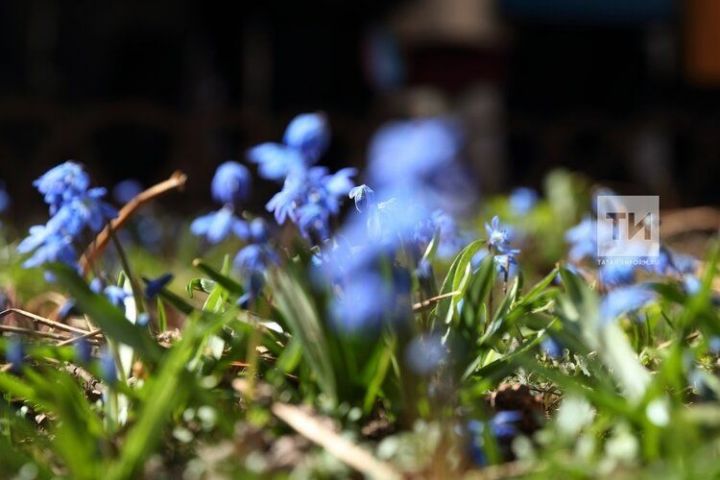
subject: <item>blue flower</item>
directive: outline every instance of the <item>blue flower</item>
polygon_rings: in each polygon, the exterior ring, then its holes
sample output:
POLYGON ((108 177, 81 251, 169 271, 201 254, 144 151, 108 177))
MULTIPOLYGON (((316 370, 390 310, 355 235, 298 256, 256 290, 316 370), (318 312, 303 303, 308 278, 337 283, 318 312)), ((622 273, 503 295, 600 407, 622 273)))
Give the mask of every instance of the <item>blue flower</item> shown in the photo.
POLYGON ((437 369, 447 357, 448 353, 448 348, 443 344, 441 335, 430 335, 425 337, 417 337, 412 340, 406 348, 405 355, 406 361, 410 368, 417 374, 422 375, 426 375, 431 373, 437 369))
POLYGON ((459 154, 462 144, 458 130, 451 122, 440 119, 432 118, 390 123, 378 131, 372 140, 369 149, 369 177, 373 185, 379 188, 400 183, 422 183, 451 165, 459 154))
POLYGON ((100 375, 104 382, 110 386, 116 385, 118 378, 114 355, 109 347, 105 347, 102 351, 99 359, 100 375))
POLYGON ((382 277, 371 271, 355 273, 343 287, 342 292, 333 298, 330 307, 330 312, 333 323, 338 330, 350 333, 371 330, 378 328, 391 305, 391 295, 382 277))
POLYGON ((555 359, 561 358, 563 355, 563 348, 562 344, 549 335, 541 343, 541 348, 544 353, 549 357, 555 359))
POLYGON ((11 198, 7 191, 4 183, 0 183, 0 213, 5 212, 11 203, 11 198))
POLYGON ((50 170, 34 183, 50 205, 51 217, 45 225, 31 227, 29 236, 19 244, 18 249, 20 253, 34 252, 32 256, 23 264, 28 267, 38 266, 48 262, 61 262, 76 267, 77 255, 72 243, 87 229, 95 233, 117 214, 114 208, 102 201, 106 191, 102 188, 89 188, 89 179, 80 166, 72 162, 66 162, 50 170))
POLYGON ((283 224, 288 217, 295 221, 295 211, 303 200, 304 186, 305 175, 289 175, 286 179, 280 192, 276 193, 266 204, 266 209, 274 214, 275 219, 278 224, 283 224))
POLYGON ((79 338, 74 344, 74 349, 75 357, 77 361, 83 364, 87 363, 91 360, 92 350, 92 346, 86 338, 79 338))
POLYGON ((286 145, 299 151, 303 156, 308 164, 314 163, 325 151, 329 145, 330 137, 330 133, 328 123, 325 115, 317 113, 307 113, 296 116, 288 125, 284 134, 283 140, 286 145))
POLYGON ((349 191, 349 198, 353 200, 356 208, 358 212, 361 212, 367 208, 373 201, 375 193, 368 185, 362 184, 362 185, 354 187, 349 191))
POLYGON ((6 344, 5 358, 7 363, 9 363, 13 372, 18 373, 24 361, 25 353, 24 345, 21 338, 16 336, 11 336, 8 340, 6 344))
POLYGON ((78 314, 76 307, 76 301, 73 299, 67 299, 60 307, 57 312, 57 316, 60 321, 64 321, 72 314, 78 314))
POLYGON ((655 298, 655 293, 641 285, 634 285, 632 286, 620 287, 609 292, 601 301, 600 310, 601 318, 603 322, 611 321, 625 314, 638 310, 650 302, 655 298))
POLYGON ((243 277, 244 281, 245 294, 238 300, 238 304, 243 308, 247 308, 249 304, 260 294, 265 282, 265 273, 270 266, 279 264, 279 259, 276 254, 267 243, 248 244, 238 252, 233 263, 234 267, 240 272, 243 277))
POLYGON ((617 261, 619 262, 609 262, 602 265, 598 271, 598 276, 600 280, 604 285, 610 286, 631 285, 635 280, 637 266, 630 262, 617 261))
POLYGON ((217 169, 211 184, 211 191, 214 199, 221 204, 225 204, 236 205, 249 197, 251 188, 251 178, 249 170, 244 166, 239 163, 232 161, 228 161, 221 164, 217 169))
POLYGON ((114 305, 124 311, 125 309, 125 299, 130 295, 125 290, 120 287, 114 285, 106 286, 103 292, 106 298, 114 305))
POLYGON ((519 432, 518 427, 523 417, 521 413, 517 411, 500 411, 488 422, 483 422, 475 420, 468 422, 467 428, 470 438, 470 453, 476 464, 483 466, 487 464, 487 459, 485 451, 485 445, 484 434, 486 427, 489 427, 492 436, 499 440, 509 440, 516 436, 519 432))
POLYGON ((206 237, 207 241, 213 244, 217 244, 225 239, 232 233, 242 239, 246 239, 249 232, 249 228, 246 222, 236 217, 231 206, 227 205, 219 210, 199 217, 193 221, 190 227, 191 231, 194 235, 206 237))
POLYGON ((518 267, 516 256, 519 252, 518 250, 509 250, 507 253, 494 256, 494 261, 498 272, 506 283, 517 275, 518 267))
POLYGON ((247 154, 249 160, 258 165, 258 170, 261 177, 269 180, 280 181, 286 178, 291 172, 305 169, 305 163, 301 154, 294 149, 280 144, 272 143, 263 143, 250 149, 247 154))
POLYGON ((538 200, 538 195, 535 190, 525 187, 520 187, 513 190, 510 195, 509 200, 511 208, 516 214, 521 215, 525 214, 531 210, 534 207, 538 200))
POLYGON ((233 263, 235 267, 242 273, 248 275, 256 273, 264 273, 271 265, 278 264, 279 260, 274 251, 266 244, 248 244, 239 251, 236 256, 233 263))
POLYGON ((490 224, 486 223, 485 227, 488 237, 487 243, 490 248, 498 252, 504 252, 509 248, 510 236, 506 228, 501 225, 498 216, 494 216, 492 219, 490 224))
POLYGON ((298 210, 297 225, 303 237, 310 240, 315 239, 319 240, 318 244, 330 237, 329 212, 321 207, 319 204, 312 203, 303 206, 298 210))
POLYGON ((685 274, 683 277, 683 287, 685 291, 688 295, 693 295, 697 294, 700 290, 702 285, 700 280, 695 275, 685 274))
POLYGON ((250 222, 249 227, 249 236, 250 240, 254 243, 265 243, 268 239, 268 230, 267 223, 264 219, 260 218, 255 218, 250 222))
POLYGON ((173 275, 170 273, 166 273, 155 279, 151 279, 143 278, 146 284, 145 290, 145 294, 146 298, 151 299, 158 295, 173 279, 173 275))
POLYGON ((51 215, 62 204, 85 192, 88 188, 90 184, 89 176, 84 171, 80 165, 70 160, 51 169, 32 183, 44 197, 45 202, 51 207, 51 215))
POLYGON ((135 179, 127 179, 118 183, 113 187, 112 194, 114 199, 121 204, 127 204, 143 191, 142 183, 135 179))
POLYGON ((596 224, 589 216, 585 216, 579 224, 569 229, 565 235, 565 239, 570 245, 569 258, 573 261, 577 262, 587 257, 594 258, 597 254, 596 224))

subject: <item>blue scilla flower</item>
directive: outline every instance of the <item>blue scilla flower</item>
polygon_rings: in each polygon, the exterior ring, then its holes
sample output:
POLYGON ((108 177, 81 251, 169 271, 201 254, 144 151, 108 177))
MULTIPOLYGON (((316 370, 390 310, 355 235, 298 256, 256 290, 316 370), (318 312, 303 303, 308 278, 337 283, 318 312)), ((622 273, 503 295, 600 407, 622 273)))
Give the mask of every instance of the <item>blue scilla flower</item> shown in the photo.
POLYGON ((358 212, 361 212, 367 209, 369 205, 373 203, 375 193, 373 189, 363 183, 362 185, 351 188, 348 195, 350 199, 352 199, 358 212))
POLYGON ((601 302, 600 308, 601 320, 604 322, 609 322, 625 314, 638 310, 646 305, 655 298, 655 293, 642 285, 632 285, 617 288, 607 293, 601 302))
POLYGON ((549 357, 553 359, 557 359, 562 358, 563 354, 563 348, 562 344, 549 335, 541 342, 540 346, 542 351, 549 357))
POLYGON ((80 194, 85 193, 90 184, 90 180, 87 174, 79 164, 72 161, 68 161, 52 168, 32 183, 44 197, 45 202, 50 206, 52 215, 59 206, 80 194))
POLYGON ((487 243, 490 248, 497 252, 504 252, 509 248, 510 238, 508 230, 502 225, 500 223, 498 216, 494 216, 489 224, 485 223, 485 227, 488 237, 487 243))
POLYGON ((92 356, 92 346, 86 338, 79 338, 74 344, 74 352, 76 360, 83 364, 87 363, 91 360, 92 356))
POLYGON ((299 226, 301 211, 303 215, 303 223, 306 227, 310 222, 315 223, 319 217, 327 219, 332 215, 336 215, 340 212, 341 201, 355 185, 350 178, 358 172, 353 168, 345 168, 331 175, 325 167, 313 167, 305 171, 294 172, 286 178, 282 190, 272 197, 266 206, 267 210, 273 213, 277 223, 282 224, 288 218, 299 226))
POLYGON ((19 244, 18 249, 20 253, 34 252, 32 256, 23 264, 27 267, 34 267, 49 262, 60 262, 76 267, 77 255, 73 243, 86 229, 96 233, 117 214, 116 210, 102 200, 106 193, 104 188, 89 188, 89 178, 78 164, 68 161, 50 170, 34 183, 40 192, 44 194, 45 200, 50 206, 51 217, 45 225, 30 227, 29 236, 19 244))
POLYGON ((448 355, 448 350, 442 341, 442 336, 438 335, 430 335, 422 337, 416 337, 410 342, 406 348, 405 355, 406 362, 413 372, 420 375, 427 375, 435 371, 444 362, 448 355))
POLYGON ((103 293, 108 300, 114 305, 124 311, 125 310, 125 306, 124 302, 129 295, 129 293, 122 288, 114 285, 110 285, 104 288, 103 293))
POLYGON ((569 257, 572 261, 577 262, 588 257, 594 258, 597 254, 596 224, 588 215, 581 220, 579 224, 569 229, 565 235, 565 240, 570 244, 569 257))
POLYGON ((126 204, 133 199, 143 191, 142 183, 135 179, 127 179, 117 183, 113 188, 112 191, 113 198, 120 204, 126 204))
POLYGON ((233 264, 241 273, 249 275, 256 273, 265 273, 270 266, 279 263, 279 259, 276 253, 266 244, 259 243, 255 244, 248 244, 239 251, 235 257, 233 264))
POLYGON ((101 352, 99 359, 99 363, 100 375, 102 379, 107 385, 112 386, 117 383, 118 378, 116 365, 114 356, 110 347, 105 347, 101 352))
POLYGON ((504 282, 508 282, 512 278, 516 277, 518 272, 518 265, 516 257, 520 250, 508 250, 507 253, 494 256, 494 260, 497 270, 504 282))
POLYGON ((216 244, 224 240, 232 233, 242 239, 246 239, 249 233, 249 228, 247 222, 237 217, 232 206, 226 205, 217 211, 200 216, 193 221, 190 227, 191 231, 194 235, 205 237, 209 243, 216 244))
POLYGON ((147 299, 151 299, 155 297, 171 282, 174 277, 171 273, 166 273, 154 279, 143 278, 146 284, 145 289, 145 295, 147 299))
POLYGON ((258 165, 258 172, 261 177, 270 180, 277 181, 281 181, 287 177, 290 172, 306 169, 306 165, 303 157, 299 151, 281 144, 271 143, 263 143, 250 149, 247 154, 249 160, 258 165))
POLYGON ((396 185, 400 183, 423 183, 453 163, 459 154, 462 144, 458 128, 451 122, 443 119, 430 118, 407 121, 393 122, 380 129, 372 139, 369 149, 369 176, 371 184, 381 189, 388 185, 396 185))
POLYGON ((530 188, 524 187, 520 187, 513 190, 510 195, 509 200, 510 206, 514 213, 521 215, 525 214, 531 210, 534 207, 538 200, 538 195, 536 191, 530 188))
POLYGON ((317 239, 317 243, 321 243, 329 238, 330 234, 329 215, 329 211, 318 204, 314 203, 310 203, 299 208, 296 222, 302 236, 309 240, 317 239))
POLYGON ((24 361, 25 353, 25 348, 21 338, 16 336, 11 336, 8 340, 6 344, 5 358, 7 363, 9 363, 13 372, 18 373, 24 361))
POLYGON ((634 283, 636 276, 637 266, 630 262, 609 262, 601 266, 598 270, 598 277, 604 285, 614 287, 616 286, 627 285, 634 283))
POLYGON ((354 333, 362 331, 373 330, 379 327, 386 313, 390 310, 392 299, 388 287, 380 275, 372 271, 356 272, 343 286, 342 292, 333 298, 330 307, 330 313, 333 323, 338 330, 349 333, 354 333))
POLYGON ((6 189, 4 182, 0 182, 0 213, 6 212, 11 203, 11 199, 9 194, 6 189))
POLYGON ((251 148, 247 154, 250 161, 257 164, 260 176, 266 179, 277 181, 282 181, 292 173, 304 170, 315 163, 324 152, 329 144, 330 134, 326 118, 323 114, 312 113, 308 114, 301 114, 291 121, 286 130, 283 138, 284 144, 272 143, 264 143, 251 148))
POLYGON ((497 440, 508 442, 519 433, 519 425, 523 418, 522 414, 517 411, 500 411, 491 419, 487 422, 472 420, 467 424, 467 429, 470 439, 470 454, 476 464, 482 466, 486 465, 488 461, 485 450, 485 429, 489 428, 491 435, 497 440))
POLYGON ((251 176, 249 171, 246 167, 239 163, 234 161, 226 161, 218 167, 212 180, 211 187, 212 196, 218 203, 235 205, 249 198, 251 190, 251 176))
POLYGON ((253 219, 249 224, 249 238, 252 243, 263 243, 268 241, 269 235, 268 226, 266 221, 262 218, 257 217, 253 219))
POLYGON ((300 152, 308 164, 315 163, 328 147, 330 140, 330 134, 329 127, 326 116, 320 113, 307 113, 296 116, 288 125, 284 134, 283 140, 286 145, 300 152))
POLYGON ((273 265, 279 264, 279 259, 277 255, 268 243, 254 243, 246 245, 236 255, 233 262, 234 267, 239 271, 243 278, 243 284, 245 289, 245 293, 238 301, 241 307, 246 308, 260 293, 265 283, 265 275, 268 269, 273 265))

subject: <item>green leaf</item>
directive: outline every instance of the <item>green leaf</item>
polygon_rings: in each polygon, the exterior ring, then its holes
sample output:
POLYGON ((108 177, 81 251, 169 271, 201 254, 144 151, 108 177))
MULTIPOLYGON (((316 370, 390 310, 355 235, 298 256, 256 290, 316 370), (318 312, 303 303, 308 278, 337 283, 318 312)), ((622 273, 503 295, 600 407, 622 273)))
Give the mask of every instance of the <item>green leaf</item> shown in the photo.
POLYGON ((327 341, 316 309, 310 297, 293 277, 282 271, 276 269, 271 276, 270 280, 273 286, 274 298, 279 312, 283 317, 293 336, 301 342, 303 348, 302 350, 308 365, 314 372, 317 381, 324 393, 328 395, 333 402, 337 402, 337 386, 327 341))
POLYGON ((200 259, 194 259, 193 265, 207 275, 211 279, 219 284, 226 290, 233 295, 238 296, 242 295, 244 291, 243 287, 233 279, 226 275, 217 271, 200 259))
POLYGON ((485 240, 476 240, 464 248, 456 257, 452 263, 441 288, 440 295, 447 295, 456 292, 449 297, 440 301, 436 309, 438 319, 445 324, 450 324, 454 316, 457 303, 463 296, 468 285, 472 272, 471 261, 473 257, 480 249, 485 244, 485 240))

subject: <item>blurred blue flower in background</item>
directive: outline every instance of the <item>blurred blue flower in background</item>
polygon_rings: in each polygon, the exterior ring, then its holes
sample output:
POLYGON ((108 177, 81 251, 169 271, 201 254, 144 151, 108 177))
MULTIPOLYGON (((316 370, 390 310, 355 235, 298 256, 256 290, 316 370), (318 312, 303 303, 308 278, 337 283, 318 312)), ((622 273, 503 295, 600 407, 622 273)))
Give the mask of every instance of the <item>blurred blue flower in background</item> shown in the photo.
POLYGON ((102 379, 107 385, 112 386, 118 381, 117 370, 113 353, 109 346, 105 346, 100 353, 99 362, 100 375, 102 379))
POLYGON ((0 182, 0 213, 6 212, 11 203, 11 198, 9 194, 6 189, 4 182, 0 182))
POLYGON ((211 183, 211 192, 213 197, 218 203, 236 205, 249 198, 251 191, 251 176, 249 171, 246 167, 239 163, 234 161, 226 161, 219 166, 216 171, 211 183))
POLYGON ((602 322, 609 322, 621 316, 635 311, 643 307, 655 298, 655 293, 643 285, 634 285, 630 286, 625 286, 609 291, 602 300, 600 306, 600 314, 602 322))
POLYGON ((308 113, 299 115, 292 120, 286 129, 283 139, 284 144, 272 143, 264 143, 251 148, 247 154, 250 161, 257 164, 260 176, 268 180, 281 181, 293 172, 302 171, 314 164, 328 147, 330 139, 330 132, 326 117, 319 113, 308 113))
POLYGON ((561 343, 556 340, 551 336, 547 336, 547 337, 543 339, 540 346, 542 351, 551 358, 556 359, 563 357, 563 347, 561 343))
POLYGON ((369 155, 368 172, 371 185, 377 189, 382 189, 389 185, 394 186, 403 183, 429 183, 433 176, 452 166, 459 156, 462 145, 462 139, 456 124, 448 120, 436 118, 429 118, 406 121, 392 122, 381 128, 374 136, 369 147, 369 155))
POLYGON ((191 231, 194 235, 203 237, 212 244, 216 244, 226 239, 232 233, 242 239, 246 238, 248 231, 247 222, 235 216, 234 211, 230 205, 226 205, 219 210, 201 216, 197 218, 192 222, 190 227, 191 231))
POLYGON ((524 187, 520 187, 513 190, 510 195, 509 200, 510 206, 514 213, 521 215, 528 213, 536 204, 538 200, 538 195, 536 191, 530 188, 524 187))
POLYGON ((485 450, 485 429, 489 428, 491 434, 497 441, 502 440, 508 442, 519 433, 518 426, 522 419, 522 414, 517 411, 501 411, 496 414, 487 422, 472 420, 468 422, 467 429, 470 439, 470 454, 476 464, 482 466, 487 465, 488 459, 485 450))
POLYGON ((126 204, 128 203, 143 191, 142 185, 137 179, 127 179, 117 183, 113 188, 112 191, 113 198, 120 204, 126 204))
POLYGON ((6 344, 5 357, 6 362, 10 364, 13 372, 18 373, 24 361, 25 353, 25 348, 21 337, 13 335, 12 337, 9 337, 6 344))
POLYGON ((145 289, 145 297, 148 299, 152 299, 158 295, 172 280, 175 277, 170 273, 166 273, 154 279, 143 278, 146 284, 145 289))
POLYGON ((88 363, 91 359, 92 351, 92 347, 89 341, 85 338, 80 338, 74 342, 74 353, 76 360, 82 364, 88 363))
POLYGON ((326 115, 319 113, 305 113, 297 116, 289 123, 285 131, 283 138, 285 145, 295 149, 301 153, 305 159, 308 165, 315 163, 326 150, 330 142, 330 133, 326 115))
POLYGON ((249 234, 249 227, 246 221, 238 217, 235 210, 240 202, 247 199, 250 195, 251 183, 250 174, 246 167, 236 162, 229 161, 222 164, 217 168, 211 184, 211 192, 214 199, 224 205, 218 210, 198 217, 191 223, 190 230, 194 235, 203 237, 212 244, 216 244, 226 239, 231 233, 246 241, 249 234))
POLYGON ((380 275, 369 270, 355 273, 343 286, 343 291, 332 299, 330 306, 330 314, 336 328, 341 331, 351 333, 375 329, 379 327, 390 308, 391 296, 386 283, 380 275))
POLYGON ((445 360, 449 353, 448 348, 443 344, 441 335, 434 335, 420 336, 413 339, 406 348, 405 354, 405 358, 408 365, 416 374, 423 375, 427 375, 435 371, 445 360))

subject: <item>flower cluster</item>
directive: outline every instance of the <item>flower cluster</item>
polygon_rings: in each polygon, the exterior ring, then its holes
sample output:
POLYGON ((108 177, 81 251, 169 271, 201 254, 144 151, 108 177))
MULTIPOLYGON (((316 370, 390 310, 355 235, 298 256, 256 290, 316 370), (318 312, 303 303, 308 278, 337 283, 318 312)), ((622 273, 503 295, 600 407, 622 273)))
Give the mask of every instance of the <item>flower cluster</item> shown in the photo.
POLYGON ((325 151, 329 143, 330 134, 326 119, 322 114, 309 113, 299 115, 290 122, 284 134, 283 144, 265 143, 248 150, 248 158, 258 165, 260 176, 266 179, 284 182, 281 191, 274 195, 267 204, 268 211, 272 212, 277 222, 282 225, 288 218, 296 225, 303 236, 314 243, 319 244, 330 238, 330 218, 339 214, 342 199, 349 193, 354 186, 352 179, 358 172, 353 168, 345 168, 331 175, 326 167, 313 166, 325 151))
POLYGON ((270 265, 278 263, 277 255, 269 244, 268 228, 266 222, 260 218, 247 221, 239 217, 236 212, 240 203, 248 198, 251 187, 251 177, 246 167, 234 161, 229 161, 220 165, 216 171, 211 186, 211 192, 214 199, 223 205, 221 209, 199 217, 191 224, 191 231, 196 235, 203 236, 213 244, 225 239, 231 233, 247 243, 236 255, 233 263, 244 279, 245 293, 240 300, 241 305, 245 306, 257 297, 264 284, 264 275, 270 265))
POLYGON ((191 225, 191 230, 193 234, 204 237, 211 243, 215 244, 227 238, 229 234, 233 233, 241 239, 247 239, 249 230, 247 222, 239 218, 236 214, 236 209, 240 202, 248 198, 250 194, 251 177, 247 168, 239 163, 232 161, 227 161, 218 167, 211 183, 211 192, 214 199, 223 206, 220 209, 197 218, 191 225))
MULTIPOLYGON (((641 274, 682 279, 685 286, 697 285, 695 274, 698 263, 693 257, 673 251, 661 244, 658 256, 649 256, 646 248, 642 243, 629 240, 618 244, 608 250, 605 246, 611 244, 612 236, 611 228, 604 223, 595 221, 591 216, 585 216, 579 224, 566 231, 565 238, 570 247, 568 256, 577 269, 583 261, 589 261, 598 265, 597 276, 601 284, 608 292, 601 301, 601 316, 603 321, 610 321, 625 314, 638 310, 653 300, 656 296, 647 284, 637 282, 641 274), (609 251, 609 255, 605 257, 598 257, 599 250, 609 251)), ((602 191, 605 195, 613 192, 602 191)), ((618 209, 623 209, 623 205, 618 205, 618 209)), ((691 288, 686 288, 690 294, 691 288)))
POLYGON ((511 248, 510 244, 512 236, 508 229, 501 225, 498 217, 494 216, 489 224, 485 223, 485 227, 488 237, 487 244, 488 250, 493 256, 498 272, 502 275, 505 282, 517 273, 517 255, 521 252, 517 249, 511 248))
POLYGON ((454 124, 444 119, 423 119, 388 124, 376 134, 369 149, 368 185, 361 185, 350 190, 348 195, 355 203, 356 210, 316 259, 325 279, 337 287, 330 309, 331 318, 340 330, 352 332, 376 329, 385 322, 397 322, 408 314, 402 310, 409 304, 412 271, 426 278, 430 276, 431 267, 423 258, 427 246, 434 238, 438 239, 437 254, 449 257, 467 242, 452 214, 473 197, 457 161, 461 148, 461 138, 454 124), (401 250, 406 261, 404 265, 398 261, 401 250))
POLYGON ((43 196, 49 207, 50 218, 46 224, 31 227, 29 234, 18 246, 18 251, 22 253, 34 252, 32 256, 24 262, 24 267, 34 267, 50 262, 60 262, 76 267, 78 255, 75 244, 85 232, 96 233, 109 221, 117 215, 116 210, 101 199, 107 194, 105 188, 90 188, 90 178, 79 164, 69 161, 51 169, 35 181, 34 185, 43 196))

